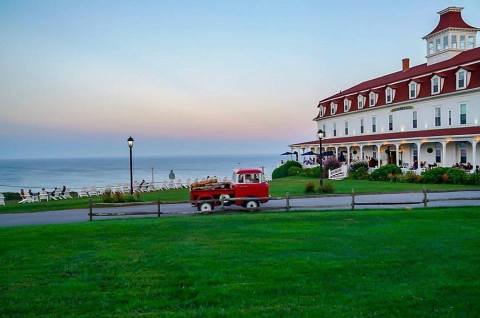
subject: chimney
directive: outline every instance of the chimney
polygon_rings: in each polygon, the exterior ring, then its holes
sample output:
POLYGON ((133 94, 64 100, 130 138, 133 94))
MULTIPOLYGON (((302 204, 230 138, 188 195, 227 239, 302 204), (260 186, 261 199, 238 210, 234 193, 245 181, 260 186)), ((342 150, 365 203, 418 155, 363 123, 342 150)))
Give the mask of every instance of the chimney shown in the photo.
POLYGON ((402 59, 402 71, 405 71, 409 69, 410 67, 410 60, 409 58, 406 58, 402 59))

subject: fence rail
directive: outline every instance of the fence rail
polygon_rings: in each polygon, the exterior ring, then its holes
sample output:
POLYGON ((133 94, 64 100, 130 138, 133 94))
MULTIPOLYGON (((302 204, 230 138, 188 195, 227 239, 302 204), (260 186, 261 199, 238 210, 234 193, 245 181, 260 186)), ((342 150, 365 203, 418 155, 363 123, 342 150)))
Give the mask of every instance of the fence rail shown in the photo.
MULTIPOLYGON (((407 192, 411 194, 422 194, 422 199, 417 201, 396 201, 388 202, 384 201, 368 202, 359 202, 357 197, 368 196, 372 193, 356 194, 353 188, 351 194, 338 194, 291 196, 287 192, 285 196, 267 197, 262 197, 224 198, 223 200, 215 199, 193 201, 161 201, 161 200, 145 202, 115 203, 95 203, 90 199, 88 216, 91 222, 95 216, 107 217, 112 216, 152 215, 159 217, 163 214, 169 214, 161 211, 161 206, 165 206, 179 204, 188 204, 194 206, 205 202, 210 203, 221 211, 240 211, 237 209, 228 209, 231 203, 233 204, 239 201, 245 202, 250 200, 261 201, 265 200, 272 201, 284 201, 284 204, 275 206, 264 206, 250 210, 261 211, 286 211, 308 209, 308 210, 319 211, 330 209, 349 209, 353 211, 357 207, 365 206, 420 205, 427 208, 429 202, 468 201, 480 201, 480 196, 459 197, 447 198, 428 198, 428 193, 433 193, 452 192, 450 191, 428 191, 424 189, 420 192, 407 192), (307 199, 320 199, 333 198, 336 197, 351 198, 350 202, 346 202, 337 204, 309 205, 292 205, 292 200, 307 199), (98 211, 94 211, 95 208, 103 209, 108 208, 134 207, 135 206, 156 206, 156 211, 116 211, 110 212, 98 211)), ((213 211, 207 212, 212 213, 213 211)))

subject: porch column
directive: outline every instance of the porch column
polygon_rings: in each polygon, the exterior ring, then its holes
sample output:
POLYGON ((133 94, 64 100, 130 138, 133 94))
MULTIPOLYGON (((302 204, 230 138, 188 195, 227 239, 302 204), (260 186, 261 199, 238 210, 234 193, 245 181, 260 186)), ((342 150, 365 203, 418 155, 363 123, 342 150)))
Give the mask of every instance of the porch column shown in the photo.
POLYGON ((441 142, 442 146, 442 157, 441 159, 442 163, 442 167, 447 167, 448 165, 446 159, 446 152, 447 142, 445 141, 443 141, 441 142))
POLYGON ((360 145, 360 160, 363 161, 364 161, 363 149, 364 145, 360 145))
POLYGON ((350 146, 347 146, 347 166, 350 166, 350 146))
POLYGON ((474 139, 471 141, 472 147, 472 162, 474 172, 477 164, 476 161, 476 147, 478 142, 476 142, 478 141, 474 139))
POLYGON ((399 156, 400 158, 399 152, 399 148, 400 150, 399 144, 395 144, 396 154, 396 165, 399 166, 399 156))
POLYGON ((377 149, 377 168, 381 166, 381 162, 380 164, 381 158, 381 148, 382 144, 377 144, 375 145, 377 149))
POLYGON ((421 144, 422 144, 421 142, 417 142, 416 144, 417 148, 417 162, 418 166, 417 169, 420 174, 421 170, 421 144))
POLYGON ((335 156, 338 161, 338 149, 339 147, 338 146, 334 146, 335 150, 335 156))

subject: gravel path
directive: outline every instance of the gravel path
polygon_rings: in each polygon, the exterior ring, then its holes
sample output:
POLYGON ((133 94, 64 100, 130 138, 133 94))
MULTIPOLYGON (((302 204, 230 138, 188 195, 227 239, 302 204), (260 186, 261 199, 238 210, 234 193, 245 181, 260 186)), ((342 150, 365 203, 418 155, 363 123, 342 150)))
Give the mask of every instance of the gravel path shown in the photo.
MULTIPOLYGON (((0 214, 0 227, 24 225, 53 224, 63 223, 82 222, 88 221, 88 209, 78 209, 74 210, 64 210, 30 213, 22 213, 0 214)), ((391 194, 374 194, 356 195, 355 201, 361 203, 367 203, 367 205, 359 206, 355 209, 370 208, 382 209, 389 208, 422 207, 424 204, 410 204, 407 202, 423 201, 423 193, 393 193, 391 194), (380 202, 385 203, 385 205, 369 205, 368 203, 380 202), (392 204, 396 202, 402 202, 402 204, 392 204)), ((306 198, 290 199, 290 205, 294 207, 292 210, 302 210, 315 208, 317 210, 340 209, 349 209, 351 202, 351 196, 347 195, 338 195, 319 198, 306 198)), ((479 199, 473 200, 436 201, 427 203, 429 207, 462 206, 478 206, 480 210, 480 191, 458 191, 454 192, 438 192, 428 193, 428 199, 476 198, 479 199)), ((110 208, 96 208, 94 212, 156 212, 157 205, 144 205, 142 206, 137 206, 110 208)), ((167 215, 193 214, 196 210, 188 204, 169 204, 161 206, 161 211, 167 215)), ((285 200, 279 200, 266 203, 261 207, 276 208, 285 208, 285 200)), ((142 216, 120 216, 120 218, 133 217, 157 217, 154 215, 142 216)), ((229 210, 242 210, 242 208, 236 207, 230 207, 229 210)), ((95 219, 110 219, 113 217, 95 217, 95 219)))

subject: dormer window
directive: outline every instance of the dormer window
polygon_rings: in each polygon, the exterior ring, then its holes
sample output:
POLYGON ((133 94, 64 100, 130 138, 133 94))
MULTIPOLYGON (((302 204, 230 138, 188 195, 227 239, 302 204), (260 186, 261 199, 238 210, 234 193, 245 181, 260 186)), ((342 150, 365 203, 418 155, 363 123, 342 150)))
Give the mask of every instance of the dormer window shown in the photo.
POLYGON ((475 46, 475 37, 473 36, 468 36, 467 41, 467 49, 473 49, 475 46))
POLYGON ((467 87, 467 71, 463 69, 461 69, 457 71, 456 76, 456 88, 457 90, 464 89, 467 87))
POLYGON ((386 103, 392 103, 394 98, 394 91, 391 87, 387 87, 385 92, 386 96, 386 103))
POLYGON ((364 101, 365 97, 363 95, 359 95, 358 98, 357 102, 358 104, 358 109, 363 109, 364 105, 364 101))
POLYGON ((412 99, 416 98, 418 94, 418 84, 415 82, 410 82, 409 85, 409 98, 412 99))
POLYGON ((377 99, 376 93, 372 92, 370 92, 369 97, 369 106, 371 107, 375 106, 377 99))
POLYGON ((344 112, 348 112, 350 108, 350 105, 351 103, 349 99, 345 98, 344 101, 344 112))
POLYGON ((334 114, 336 114, 337 108, 337 104, 332 102, 330 105, 331 111, 332 116, 334 114))
POLYGON ((432 95, 439 94, 441 89, 440 84, 441 86, 441 78, 437 75, 436 75, 432 77, 431 82, 431 93, 432 95))

